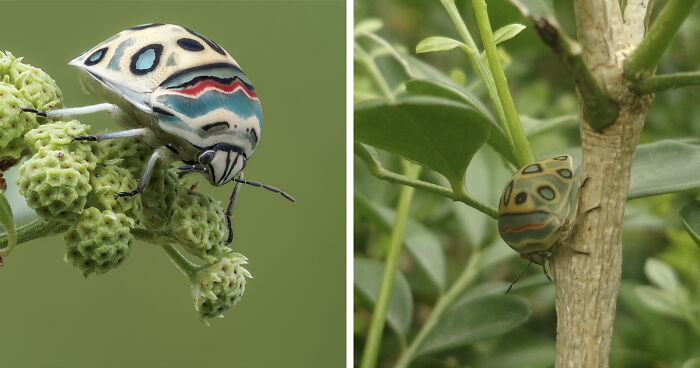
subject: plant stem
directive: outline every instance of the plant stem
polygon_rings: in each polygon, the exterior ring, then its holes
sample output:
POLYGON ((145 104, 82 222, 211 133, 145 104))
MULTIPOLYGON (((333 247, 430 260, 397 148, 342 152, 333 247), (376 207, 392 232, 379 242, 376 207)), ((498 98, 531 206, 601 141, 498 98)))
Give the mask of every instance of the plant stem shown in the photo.
POLYGON ((478 273, 478 267, 481 257, 480 251, 475 251, 470 258, 468 263, 463 270, 459 277, 446 293, 438 300, 429 317, 409 346, 401 355, 396 365, 396 368, 406 368, 414 357, 418 349, 424 340, 432 330, 445 312, 470 284, 474 280, 478 273))
POLYGON ((180 252, 178 251, 176 247, 170 244, 165 245, 161 245, 162 249, 164 250, 171 260, 187 277, 191 281, 193 281, 196 273, 200 268, 198 265, 192 262, 188 259, 180 252))
POLYGON ((467 55, 474 69, 479 75, 485 87, 490 100, 499 118, 499 120, 512 146, 512 137, 503 106, 499 97, 495 83, 492 75, 480 56, 477 45, 476 45, 453 0, 441 0, 442 4, 467 47, 462 49, 467 55))
POLYGON ((670 89, 674 89, 689 86, 700 85, 700 71, 696 71, 692 72, 685 72, 662 75, 658 75, 654 77, 640 80, 635 83, 635 89, 638 93, 645 94, 649 94, 670 89))
MULTIPOLYGON (((17 238, 17 244, 24 243, 35 239, 52 235, 65 231, 68 227, 68 225, 62 223, 45 221, 43 218, 37 218, 28 223, 18 227, 16 232, 17 238)), ((8 237, 7 233, 2 233, 0 236, 0 248, 6 248, 8 244, 8 237)), ((6 255, 1 253, 0 253, 0 255, 6 255)))
POLYGON ((471 196, 465 190, 455 191, 443 186, 418 179, 412 179, 406 176, 388 170, 384 168, 376 157, 361 143, 355 141, 354 151, 359 157, 365 161, 371 174, 380 179, 395 183, 412 187, 443 196, 463 203, 483 213, 492 218, 497 219, 498 215, 497 209, 479 201, 471 196))
MULTIPOLYGON (((3 190, 0 190, 0 223, 4 229, 7 241, 7 245, 1 248, 0 249, 0 257, 1 257, 9 255, 13 249, 17 244, 17 236, 13 214, 11 206, 5 195, 3 190)), ((0 263, 3 261, 0 259, 0 263)))
MULTIPOLYGON (((367 340, 365 345, 362 359, 361 368, 375 368, 388 309, 392 294, 397 270, 399 257, 401 253, 403 243, 403 239, 409 215, 412 199, 415 189, 412 187, 403 186, 400 191, 395 224, 391 236, 388 256, 386 261, 378 298, 373 312, 367 340)), ((416 179, 420 173, 421 167, 412 163, 408 163, 405 170, 407 178, 416 179)))
POLYGON ((522 167, 534 161, 534 157, 531 151, 529 142, 523 128, 511 94, 509 88, 508 84, 500 59, 490 23, 485 0, 471 0, 474 10, 482 41, 493 78, 496 85, 497 92, 503 107, 514 147, 514 152, 522 167))
POLYGON ((372 58, 359 44, 355 43, 355 57, 364 64, 368 72, 372 78, 382 94, 384 94, 389 100, 394 100, 394 94, 386 80, 382 75, 377 65, 372 58))
POLYGON ((662 56, 670 45, 673 38, 677 32, 685 18, 691 13, 691 9, 697 4, 698 0, 669 0, 656 19, 634 53, 629 57, 624 69, 624 76, 629 80, 637 80, 648 74, 653 72, 656 68, 662 56))

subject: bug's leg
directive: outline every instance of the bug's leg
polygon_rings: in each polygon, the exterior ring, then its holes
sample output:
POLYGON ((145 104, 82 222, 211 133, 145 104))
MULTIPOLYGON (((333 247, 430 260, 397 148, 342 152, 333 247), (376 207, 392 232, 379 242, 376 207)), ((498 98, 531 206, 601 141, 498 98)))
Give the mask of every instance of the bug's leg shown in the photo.
POLYGON ((138 128, 136 129, 132 129, 101 134, 94 136, 76 136, 72 139, 75 141, 93 141, 97 142, 105 140, 112 139, 132 137, 144 135, 148 132, 148 128, 138 128))
POLYGON ((280 194, 285 198, 292 202, 296 202, 294 198, 292 196, 285 192, 275 187, 249 180, 245 180, 241 178, 234 179, 239 183, 250 185, 256 187, 260 187, 275 193, 279 193, 280 194))
POLYGON ((518 275, 511 283, 507 289, 505 293, 506 296, 510 291, 512 288, 528 270, 533 262, 531 261, 530 261, 525 268, 518 275))
MULTIPOLYGON (((233 240, 233 234, 231 217, 232 215, 236 199, 240 190, 241 182, 237 181, 231 195, 229 203, 226 212, 225 212, 228 230, 228 237, 226 243, 226 245, 230 244, 233 240)), ((241 177, 242 179, 242 172, 241 177)))
POLYGON ((155 166, 158 160, 162 155, 160 149, 156 149, 149 159, 143 172, 136 189, 132 191, 128 192, 120 192, 116 193, 115 197, 130 197, 142 193, 146 187, 152 175, 155 166))
POLYGON ((25 112, 30 112, 42 117, 55 118, 65 116, 69 116, 82 115, 94 113, 103 111, 112 112, 118 111, 119 109, 116 105, 108 103, 102 103, 98 104, 73 108, 68 108, 53 110, 47 112, 34 109, 35 108, 26 107, 20 108, 25 112))
POLYGON ((549 274, 547 270, 547 268, 544 262, 542 265, 542 267, 543 271, 546 277, 549 281, 552 281, 552 279, 549 274))

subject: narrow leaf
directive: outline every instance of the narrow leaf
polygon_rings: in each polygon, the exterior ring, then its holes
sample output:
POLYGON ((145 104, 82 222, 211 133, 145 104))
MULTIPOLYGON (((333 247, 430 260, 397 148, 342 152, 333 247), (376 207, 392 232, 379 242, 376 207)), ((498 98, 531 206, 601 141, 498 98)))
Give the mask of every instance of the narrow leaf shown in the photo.
POLYGON ((433 36, 420 41, 416 48, 416 53, 424 53, 442 51, 446 51, 461 47, 468 50, 469 49, 467 45, 457 40, 451 38, 438 36, 433 36))
POLYGON ((644 268, 647 278, 654 284, 664 290, 674 293, 678 293, 681 287, 676 274, 670 266, 663 262, 656 259, 651 258, 646 261, 644 268))
POLYGON ((681 220, 686 230, 689 234, 696 244, 700 246, 700 201, 694 200, 684 206, 680 213, 681 220))
POLYGON ((437 324, 431 331, 417 350, 417 355, 423 355, 470 344, 488 338, 503 334, 525 322, 531 314, 530 308, 526 300, 518 297, 501 295, 489 295, 479 298, 469 299, 462 303, 458 303, 445 313, 437 324))
MULTIPOLYGON (((405 337, 410 326, 413 313, 413 302, 411 292, 408 283, 402 274, 397 271, 396 279, 387 315, 387 322, 394 331, 405 337)), ((364 258, 354 258, 354 284, 355 290, 361 293, 373 306, 376 305, 384 270, 384 264, 378 261, 364 258)))
POLYGON ((363 33, 375 33, 380 30, 383 26, 383 22, 379 19, 375 18, 370 18, 360 22, 355 25, 354 29, 354 33, 356 36, 363 33))
POLYGON ((683 318, 683 312, 675 295, 665 290, 649 286, 638 286, 635 290, 635 292, 641 301, 649 308, 663 315, 676 318, 683 318))
POLYGON ((484 116, 470 106, 444 99, 425 97, 408 97, 392 103, 380 101, 363 103, 355 107, 355 138, 362 142, 399 155, 427 167, 444 175, 454 188, 464 185, 466 170, 474 154, 487 141, 490 130, 490 123, 484 116))
POLYGON ((628 199, 637 198, 700 188, 700 145, 694 144, 679 140, 663 140, 655 143, 640 145, 637 152, 631 172, 630 185, 628 199))
POLYGON ((523 25, 515 23, 517 24, 510 24, 503 27, 495 31, 493 36, 496 44, 504 42, 513 38, 519 34, 523 30, 527 27, 523 25))
MULTIPOLYGON (((444 290, 446 283, 446 265, 445 258, 439 238, 431 231, 416 220, 409 218, 406 231, 404 238, 405 249, 411 254, 418 265, 431 280, 439 290, 444 290)), ((369 200, 361 194, 355 192, 355 207, 356 211, 363 213, 371 218, 383 231, 390 232, 395 222, 396 214, 394 210, 375 202, 369 200)))

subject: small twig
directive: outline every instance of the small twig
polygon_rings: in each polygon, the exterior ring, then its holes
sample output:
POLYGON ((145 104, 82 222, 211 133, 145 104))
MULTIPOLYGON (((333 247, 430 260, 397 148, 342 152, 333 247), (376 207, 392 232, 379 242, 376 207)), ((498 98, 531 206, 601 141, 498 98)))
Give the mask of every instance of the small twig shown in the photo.
POLYGON ((698 0, 669 0, 664 7, 637 48, 628 59, 624 67, 624 77, 632 81, 640 79, 654 72, 661 58, 670 45, 673 39, 685 18, 691 13, 691 9, 697 4, 698 0))
POLYGON ((356 142, 354 146, 354 152, 366 163, 371 174, 376 177, 383 180, 412 187, 446 197, 456 201, 462 202, 494 219, 498 219, 498 214, 497 209, 481 202, 471 196, 462 188, 456 191, 443 186, 418 179, 412 179, 384 168, 378 158, 367 149, 363 144, 356 142))
POLYGON ((700 85, 700 71, 696 71, 692 72, 685 72, 662 75, 658 75, 654 77, 637 81, 634 85, 636 91, 641 94, 649 94, 666 90, 692 86, 700 85))

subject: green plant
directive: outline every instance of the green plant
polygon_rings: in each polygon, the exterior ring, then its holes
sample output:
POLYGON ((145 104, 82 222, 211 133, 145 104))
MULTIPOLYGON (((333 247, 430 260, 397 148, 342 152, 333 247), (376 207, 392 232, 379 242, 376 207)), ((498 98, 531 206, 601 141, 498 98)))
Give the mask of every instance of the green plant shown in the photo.
MULTIPOLYGON (((545 46, 551 49, 575 86, 579 101, 580 123, 580 151, 551 132, 569 131, 573 120, 570 113, 534 119, 518 114, 503 70, 511 58, 497 46, 517 35, 525 26, 513 23, 493 32, 484 0, 471 0, 474 27, 478 29, 484 50, 480 50, 454 1, 442 0, 442 5, 460 38, 429 37, 416 44, 418 54, 462 50, 477 80, 464 81, 464 72, 449 76, 378 36, 383 22, 368 18, 355 27, 355 153, 371 175, 384 181, 418 189, 415 199, 424 191, 426 200, 414 204, 414 215, 410 215, 411 201, 401 194, 396 213, 385 206, 392 204, 376 192, 375 184, 357 182, 356 207, 360 221, 356 236, 356 320, 367 320, 364 310, 372 310, 368 327, 360 324, 356 332, 364 340, 360 367, 375 367, 379 356, 380 365, 413 366, 452 366, 479 361, 475 366, 508 366, 481 361, 479 351, 497 352, 493 338, 527 322, 535 310, 519 297, 496 295, 506 290, 507 283, 484 281, 507 256, 492 225, 498 214, 494 205, 509 173, 543 156, 558 153, 573 154, 580 163, 582 176, 589 179, 580 196, 579 208, 597 210, 581 214, 566 247, 557 247, 552 260, 556 293, 557 331, 556 350, 546 350, 545 360, 533 366, 549 366, 555 353, 557 366, 607 367, 620 278, 624 206, 628 200, 700 188, 697 171, 700 148, 695 140, 669 139, 639 145, 642 128, 654 96, 649 93, 698 83, 695 73, 655 77, 660 59, 696 1, 668 1, 644 35, 651 15, 650 1, 573 1, 570 11, 577 25, 560 22, 561 4, 550 1, 511 1, 545 46), (437 234, 462 232, 461 241, 468 244, 466 262, 451 264, 446 252, 457 252, 437 234), (420 175, 396 171, 396 157, 422 165, 420 175), (533 154, 531 148, 538 139, 552 147, 533 154), (456 203, 462 209, 438 210, 448 206, 434 195, 456 203), (402 272, 396 264, 404 246, 407 260, 402 272), (578 41, 568 37, 563 26, 576 27, 578 41), (384 323, 391 327, 395 340, 383 332, 384 323), (416 300, 422 304, 421 314, 413 315, 416 300), (588 252, 589 256, 574 255, 571 248, 588 252), (454 350, 465 345, 472 348, 457 354, 454 350), (468 359, 450 362, 450 355, 468 359), (465 299, 475 304, 462 310, 465 299), (374 279, 359 274, 384 275, 374 279), (489 318, 488 312, 497 313, 499 318, 489 318), (384 259, 392 260, 385 263, 366 258, 384 259), (385 297, 375 301, 377 290, 385 297), (405 281, 405 274, 412 275, 411 282, 405 281), (455 277, 445 276, 451 268, 455 277)), ((691 235, 699 240, 698 205, 693 201, 680 213, 691 235)), ((542 284, 543 276, 526 281, 519 291, 542 284)), ((694 317, 685 319, 692 327, 694 317)))
POLYGON ((0 190, 0 221, 6 232, 0 235, 0 258, 9 256, 16 245, 38 238, 63 232, 66 245, 65 259, 86 276, 111 271, 128 259, 135 238, 161 247, 177 267, 182 270, 191 282, 195 308, 203 320, 220 316, 240 301, 250 274, 244 267, 248 259, 237 253, 233 253, 225 244, 227 236, 226 216, 219 202, 180 181, 174 171, 162 165, 157 169, 145 195, 128 198, 116 198, 115 193, 136 188, 137 180, 154 145, 146 139, 139 138, 93 143, 73 141, 75 136, 86 135, 91 127, 77 121, 53 121, 22 112, 21 108, 28 107, 43 110, 60 107, 62 102, 61 93, 53 80, 41 70, 22 63, 10 53, 0 53, 0 160, 3 172, 14 166, 18 179, 5 185, 18 186, 27 203, 36 213, 33 220, 16 228, 11 205, 0 190), (199 265, 186 258, 175 246, 181 247, 202 261, 199 265))

